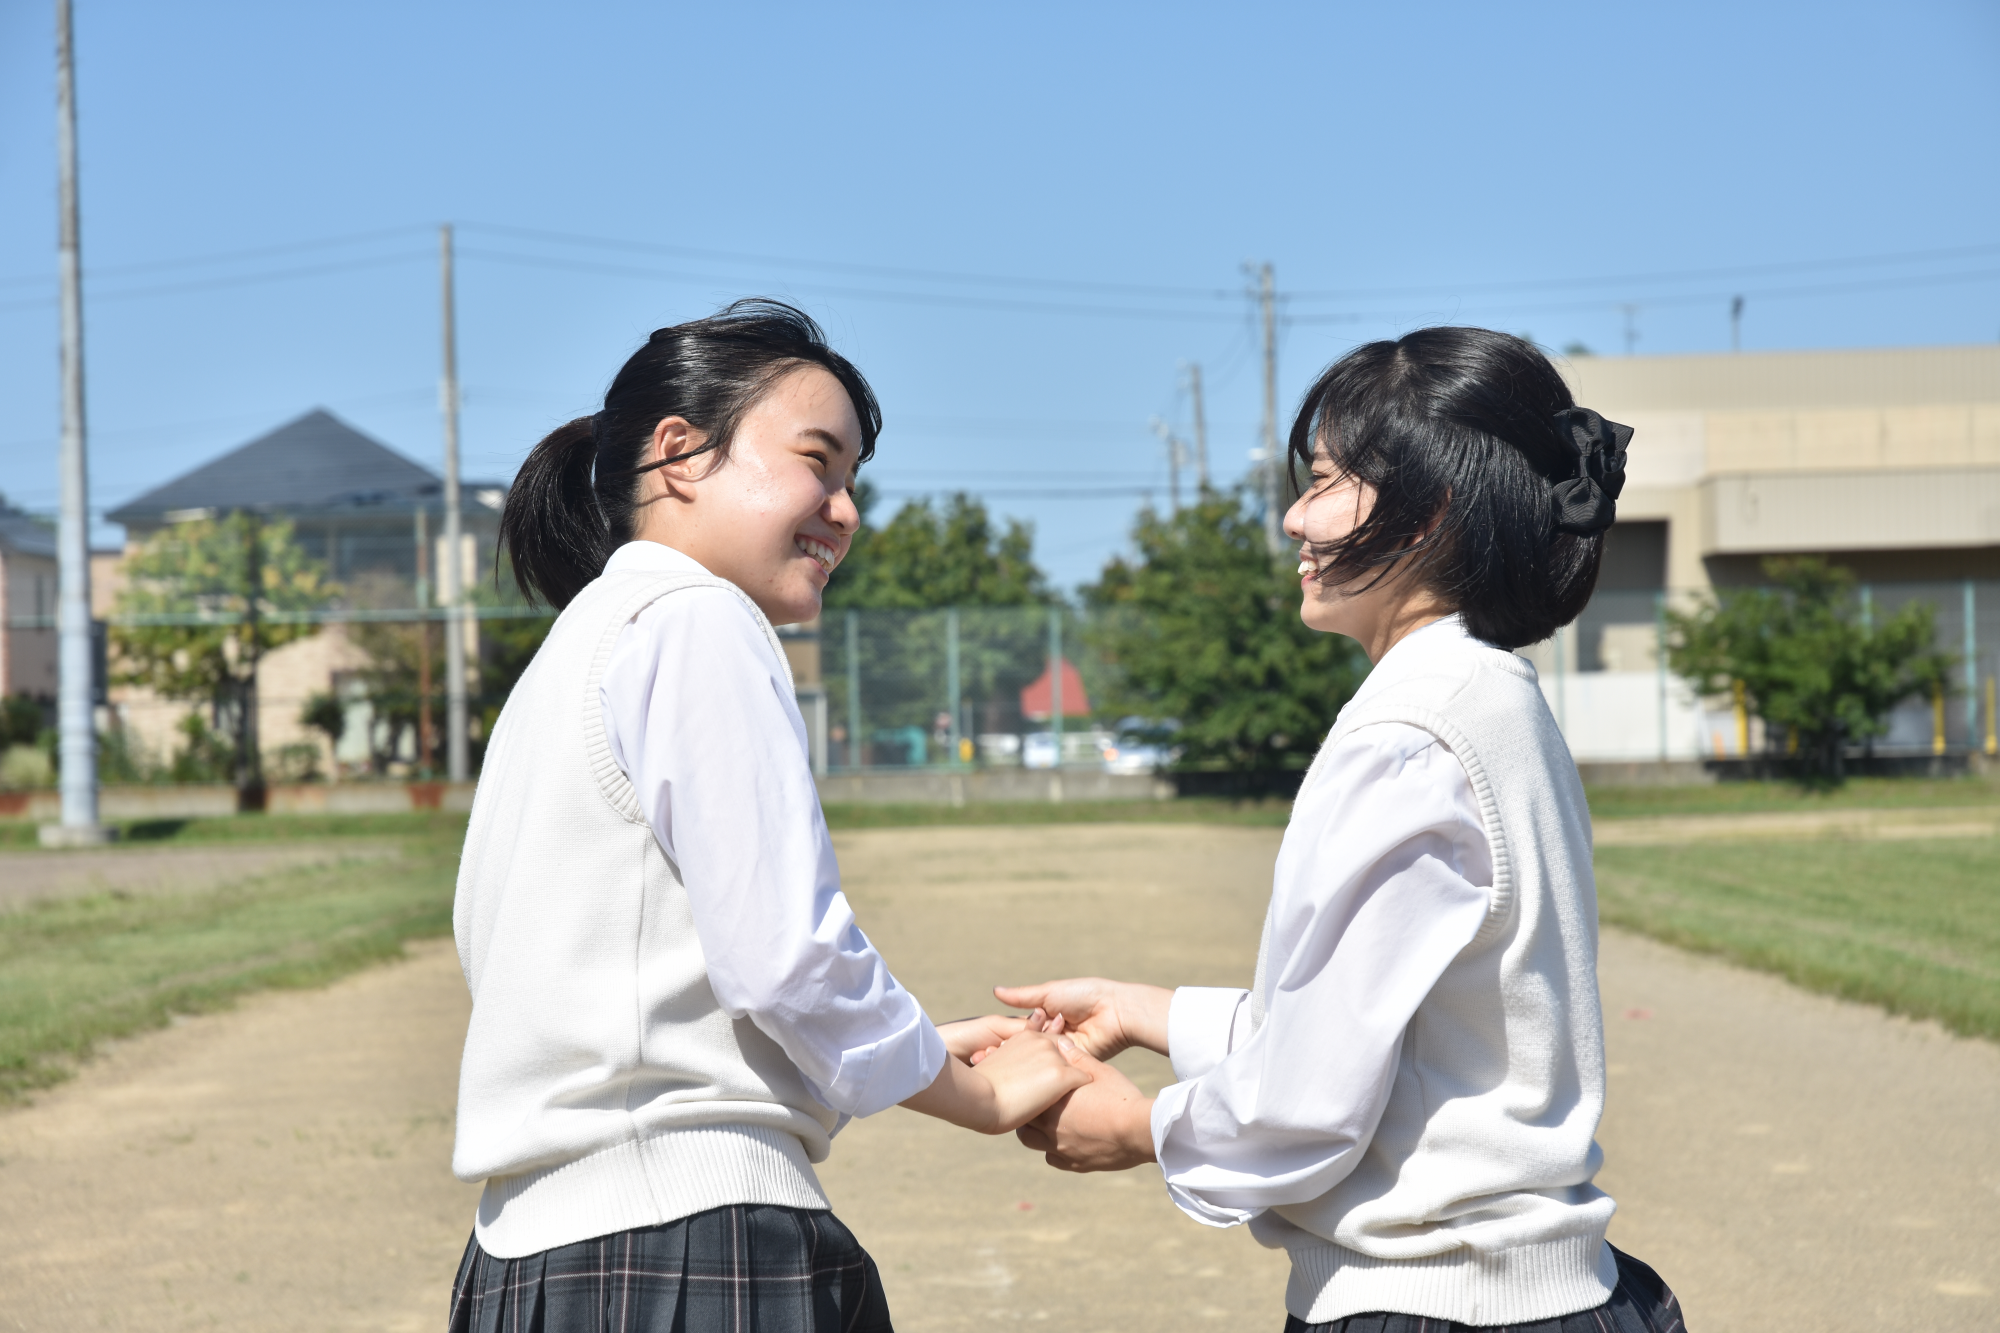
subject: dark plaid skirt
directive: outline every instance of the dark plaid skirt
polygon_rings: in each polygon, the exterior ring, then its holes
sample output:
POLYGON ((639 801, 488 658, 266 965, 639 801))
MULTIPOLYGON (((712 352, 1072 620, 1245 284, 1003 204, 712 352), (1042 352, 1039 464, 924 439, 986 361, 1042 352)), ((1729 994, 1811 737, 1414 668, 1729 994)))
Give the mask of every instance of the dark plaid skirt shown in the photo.
MULTIPOLYGON (((1598 1307, 1552 1319, 1505 1326, 1476 1326, 1490 1333, 1686 1333, 1677 1298, 1648 1265, 1614 1248, 1619 1280, 1610 1299, 1598 1307)), ((1366 1313, 1309 1325, 1295 1316, 1288 1317, 1284 1333, 1474 1333, 1475 1326, 1439 1319, 1396 1313, 1366 1313)))
POLYGON ((734 1205, 657 1226, 617 1233, 514 1259, 494 1259, 473 1240, 468 1244, 455 1285, 449 1322, 453 1333, 893 1333, 875 1263, 831 1212, 762 1205, 734 1205))

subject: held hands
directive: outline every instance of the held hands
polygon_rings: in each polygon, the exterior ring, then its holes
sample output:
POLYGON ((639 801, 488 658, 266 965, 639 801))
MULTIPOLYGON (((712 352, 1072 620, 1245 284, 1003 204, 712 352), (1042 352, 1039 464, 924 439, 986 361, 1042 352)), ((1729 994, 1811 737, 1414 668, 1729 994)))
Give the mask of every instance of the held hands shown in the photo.
POLYGON ((1123 1074, 1102 1061, 1133 1044, 1167 1053, 1167 1016, 1173 992, 1163 988, 1084 977, 1027 987, 997 988, 994 994, 1004 1003, 1034 1009, 1025 1019, 999 1017, 969 1020, 942 1029, 949 1047, 983 1071, 1017 1034, 1051 1036, 1073 1071, 1088 1076, 1088 1083, 1067 1092, 1016 1130, 1021 1143, 1043 1153, 1050 1166, 1076 1172, 1120 1170, 1154 1160, 1150 1101, 1123 1074))
POLYGON ((1042 1031, 1030 1030, 1024 1020, 1000 1018, 947 1025, 941 1032, 951 1053, 931 1087, 903 1101, 904 1106, 983 1133, 999 1134, 1014 1130, 1064 1096, 1089 1082, 1090 1075, 1072 1066, 1070 1053, 1057 1044, 1068 1040, 1042 1031), (980 1064, 977 1070, 959 1056, 959 1049, 971 1049, 980 1064), (1012 1035, 999 1036, 1008 1025, 1018 1025, 1012 1035), (965 1030, 989 1023, 983 1034, 965 1030))
POLYGON ((1020 987, 997 987, 993 993, 1001 1003, 1035 1011, 1061 1026, 1081 1048, 1100 1061, 1109 1059, 1130 1046, 1139 1046, 1166 1055, 1168 1043, 1168 1014, 1173 992, 1160 987, 1095 978, 1074 978, 1020 987))

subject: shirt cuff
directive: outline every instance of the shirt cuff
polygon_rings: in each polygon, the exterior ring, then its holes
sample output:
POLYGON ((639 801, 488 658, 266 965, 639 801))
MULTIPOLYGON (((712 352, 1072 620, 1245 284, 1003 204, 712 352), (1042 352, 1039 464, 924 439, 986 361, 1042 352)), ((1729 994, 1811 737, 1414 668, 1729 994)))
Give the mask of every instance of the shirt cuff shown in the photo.
POLYGON ((814 1088, 819 1100, 833 1110, 854 1118, 865 1117, 898 1104, 934 1083, 949 1056, 942 1038, 929 1018, 919 1011, 915 1025, 869 1046, 844 1051, 834 1080, 826 1089, 814 1088))
POLYGON ((1185 1082, 1203 1076, 1230 1054, 1237 1012, 1249 996, 1247 990, 1227 988, 1183 987, 1176 989, 1171 999, 1168 1020, 1169 1057, 1177 1080, 1185 1082))
POLYGON ((1175 1181, 1177 1153, 1170 1142, 1172 1127, 1186 1113, 1188 1101, 1194 1090, 1194 1083, 1183 1081, 1164 1087, 1154 1100, 1150 1123, 1157 1161, 1160 1165, 1171 1201, 1190 1218, 1207 1226, 1225 1228, 1243 1224, 1256 1215, 1256 1211, 1231 1208, 1211 1203, 1175 1181))

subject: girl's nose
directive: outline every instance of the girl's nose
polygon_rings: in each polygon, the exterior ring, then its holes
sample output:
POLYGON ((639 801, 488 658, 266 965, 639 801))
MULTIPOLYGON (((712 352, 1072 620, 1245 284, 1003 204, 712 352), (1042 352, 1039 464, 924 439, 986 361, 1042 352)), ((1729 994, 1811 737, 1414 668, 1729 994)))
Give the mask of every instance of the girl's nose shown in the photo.
POLYGON ((1303 524, 1305 500, 1303 496, 1289 507, 1283 519, 1282 527, 1285 534, 1295 540, 1304 540, 1303 524))
POLYGON ((844 489, 829 498, 822 512, 829 523, 844 535, 851 535, 858 530, 860 515, 851 493, 844 489))

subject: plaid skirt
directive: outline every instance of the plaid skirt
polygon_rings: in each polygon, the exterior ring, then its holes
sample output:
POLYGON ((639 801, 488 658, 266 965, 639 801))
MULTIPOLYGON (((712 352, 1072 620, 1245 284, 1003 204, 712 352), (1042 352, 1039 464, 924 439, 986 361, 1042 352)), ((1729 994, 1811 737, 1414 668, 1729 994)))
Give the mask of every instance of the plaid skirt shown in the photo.
POLYGON ((656 1226, 607 1235, 515 1259, 495 1259, 470 1240, 455 1283, 450 1316, 450 1333, 825 1333, 893 1333, 876 1266, 848 1229, 829 1212, 763 1205, 732 1205, 656 1226))
POLYGON ((1610 1299, 1598 1307, 1551 1319, 1507 1326, 1473 1326, 1446 1320, 1396 1313, 1364 1313, 1310 1325, 1293 1315, 1286 1318, 1285 1333, 1475 1333, 1476 1328, 1493 1333, 1686 1333, 1677 1298, 1649 1266, 1613 1247, 1619 1280, 1610 1299))

